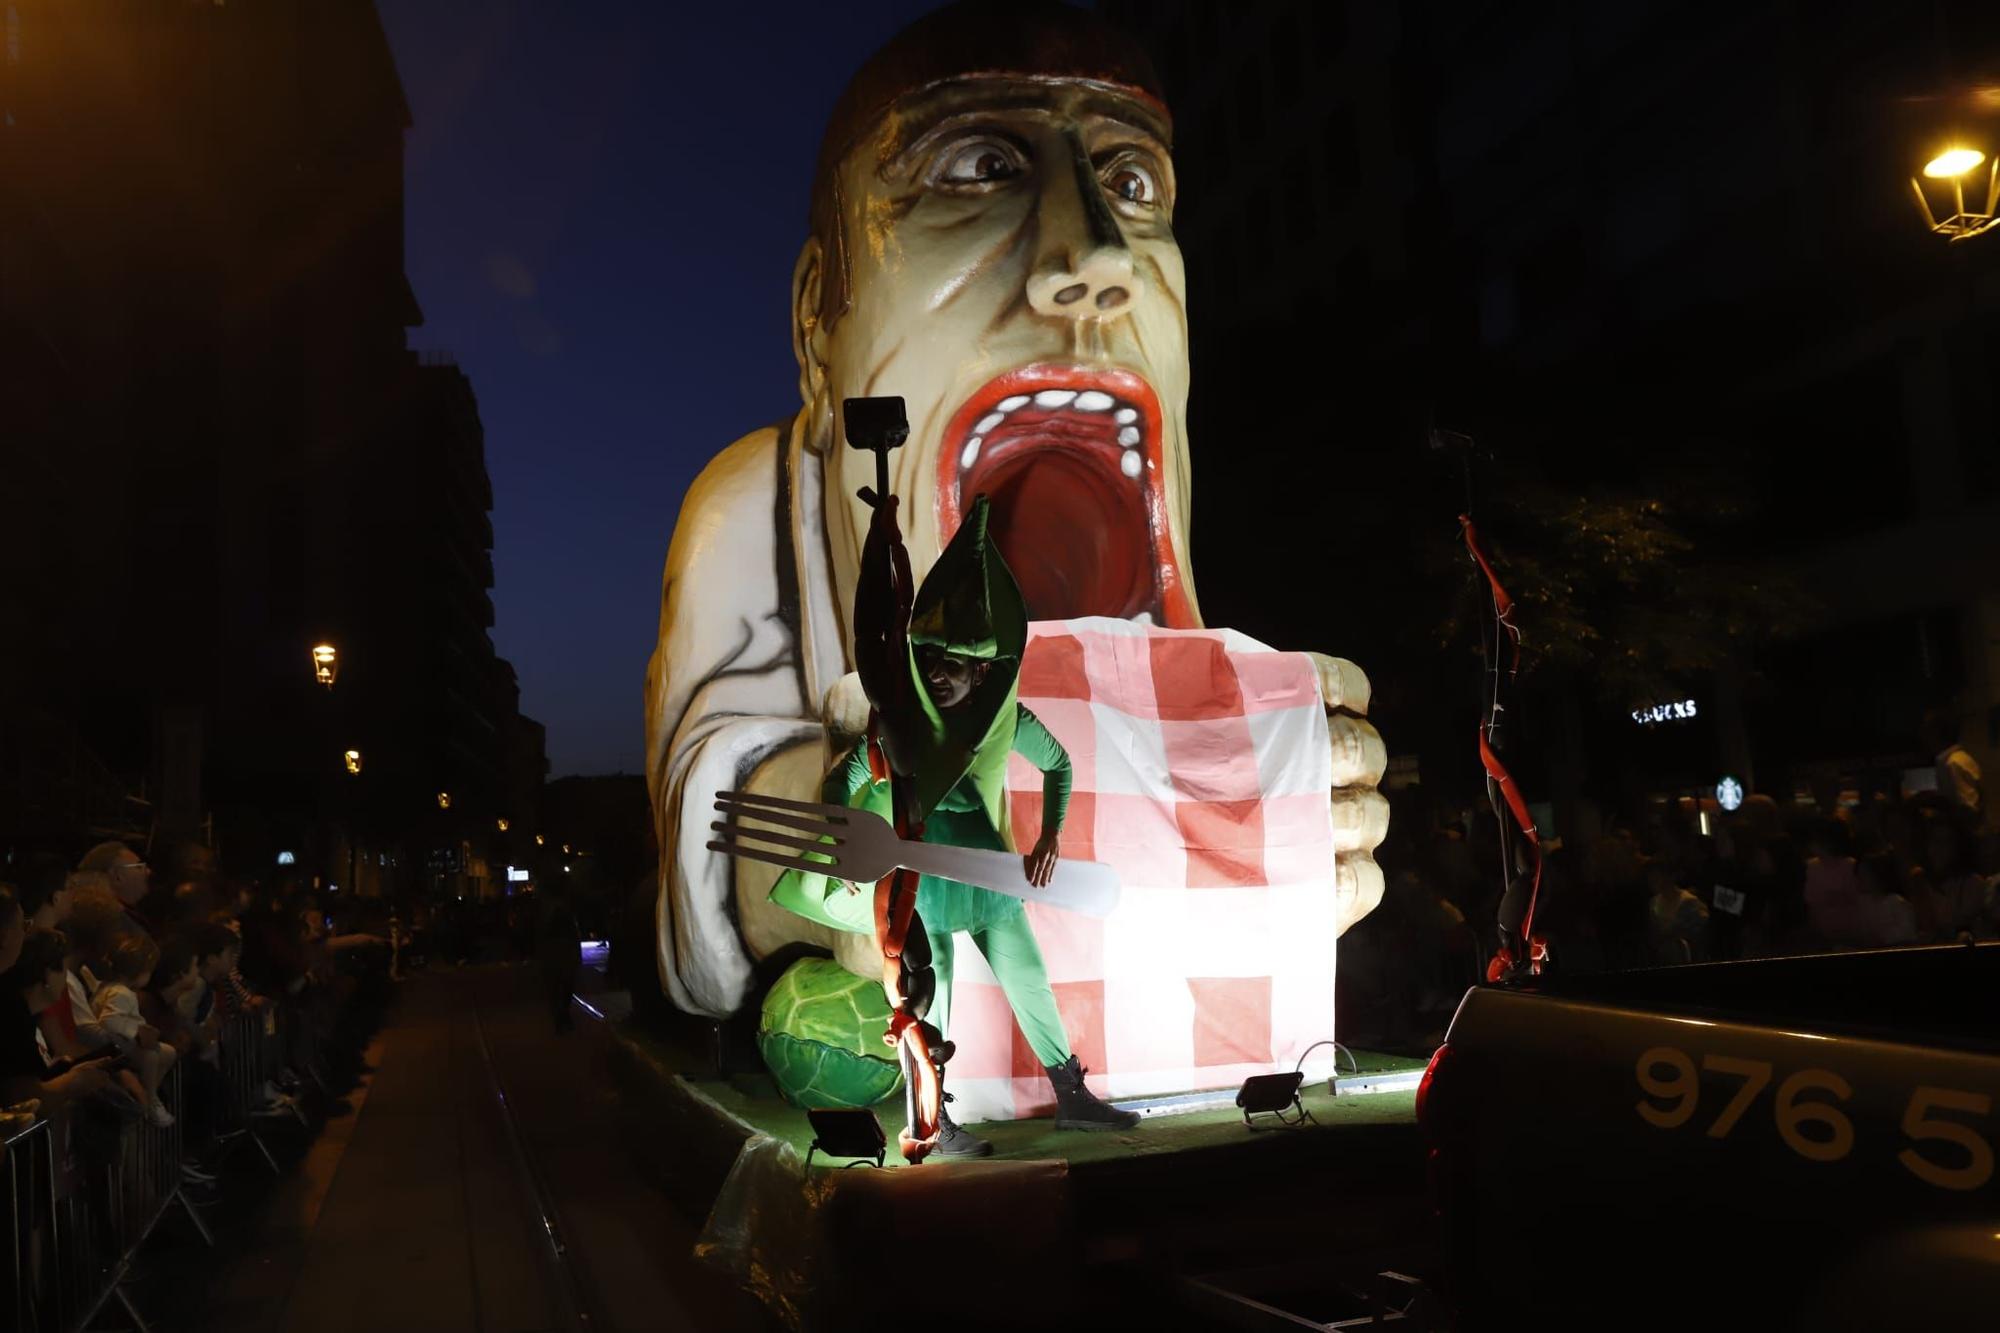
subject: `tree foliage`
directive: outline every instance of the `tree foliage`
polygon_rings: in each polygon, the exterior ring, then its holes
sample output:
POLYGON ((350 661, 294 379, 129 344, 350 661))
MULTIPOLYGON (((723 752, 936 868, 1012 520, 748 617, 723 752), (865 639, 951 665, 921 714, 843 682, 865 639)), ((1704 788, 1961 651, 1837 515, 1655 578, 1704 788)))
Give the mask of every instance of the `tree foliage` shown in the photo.
MULTIPOLYGON (((1518 604, 1514 622, 1523 630, 1523 683, 1559 679, 1586 687, 1605 705, 1624 708, 1685 696, 1693 680, 1730 662, 1745 663, 1759 644, 1796 628, 1804 608, 1803 593, 1790 578, 1739 556, 1754 520, 1726 478, 1707 476, 1638 491, 1630 488, 1565 489, 1537 480, 1510 480, 1487 494, 1474 516, 1500 579, 1518 604)), ((1454 553, 1456 591, 1440 630, 1441 644, 1477 652, 1481 625, 1487 623, 1487 588, 1460 544, 1454 553)))

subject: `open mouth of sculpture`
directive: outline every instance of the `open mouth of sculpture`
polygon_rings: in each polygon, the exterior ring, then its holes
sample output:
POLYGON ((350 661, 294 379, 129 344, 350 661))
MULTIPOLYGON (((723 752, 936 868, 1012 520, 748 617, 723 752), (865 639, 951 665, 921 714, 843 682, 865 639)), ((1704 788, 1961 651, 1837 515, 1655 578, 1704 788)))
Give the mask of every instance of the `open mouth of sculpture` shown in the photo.
POLYGON ((1032 620, 1053 620, 1095 615, 1149 619, 1155 624, 1186 626, 1192 623, 1171 544, 1165 498, 1160 407, 1151 386, 1133 372, 1057 365, 1034 365, 1007 372, 976 390, 951 417, 939 452, 938 514, 941 539, 947 542, 978 494, 990 499, 989 531, 1023 591, 1032 620))

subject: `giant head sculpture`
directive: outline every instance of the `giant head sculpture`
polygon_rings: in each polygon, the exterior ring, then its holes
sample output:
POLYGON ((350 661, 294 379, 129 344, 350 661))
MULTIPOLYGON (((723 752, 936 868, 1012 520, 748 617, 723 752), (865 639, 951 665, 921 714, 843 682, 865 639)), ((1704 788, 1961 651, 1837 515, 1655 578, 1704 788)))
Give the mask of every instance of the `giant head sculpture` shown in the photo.
MULTIPOLYGON (((869 511, 855 492, 873 481, 872 458, 843 447, 837 406, 843 399, 893 393, 906 399, 911 435, 891 463, 912 563, 921 578, 978 493, 990 497, 992 534, 1038 621, 1104 614, 1184 629, 1201 625, 1189 557, 1188 351, 1184 269, 1172 228, 1175 189, 1169 112, 1145 54, 1092 13, 1056 3, 970 3, 942 8, 899 34, 857 73, 834 111, 819 153, 808 235, 794 271, 791 318, 803 406, 793 418, 724 449, 690 489, 677 524, 665 579, 660 638, 648 675, 648 770, 662 852, 658 955, 668 992, 684 1009, 731 1013, 752 989, 753 961, 796 939, 847 948, 764 901, 770 878, 705 850, 711 793, 745 785, 811 798, 830 751, 862 726, 866 708, 851 672, 848 618, 869 511)), ((1353 824, 1344 876, 1352 921, 1374 906, 1381 883, 1368 854, 1386 828, 1386 809, 1372 789, 1384 766, 1380 741, 1364 721, 1368 683, 1350 663, 1319 659, 1335 727, 1336 820, 1353 824)))
MULTIPOLYGON (((912 433, 894 477, 915 562, 935 558, 974 493, 990 495, 994 533, 1038 620, 1097 614, 1192 626, 1197 615, 1187 562, 1187 332, 1183 267, 1172 229, 1171 121, 1145 56, 1096 17, 1063 5, 960 4, 912 25, 861 70, 836 108, 820 153, 809 238, 798 265, 794 296, 796 347, 814 434, 833 434, 832 407, 845 397, 892 391, 906 397, 912 433)), ((830 525, 841 604, 847 605, 867 510, 856 497, 866 460, 830 450, 830 525)))

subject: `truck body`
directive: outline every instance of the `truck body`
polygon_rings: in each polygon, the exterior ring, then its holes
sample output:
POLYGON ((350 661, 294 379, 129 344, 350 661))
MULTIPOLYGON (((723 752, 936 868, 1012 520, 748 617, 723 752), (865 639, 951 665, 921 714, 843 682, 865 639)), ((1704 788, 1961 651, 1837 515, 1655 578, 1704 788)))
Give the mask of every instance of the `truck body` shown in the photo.
POLYGON ((1509 1327, 2000 1327, 2000 1111, 2000 944, 1970 944, 1541 978, 1473 989, 1462 1002, 1418 1096, 1449 1291, 1462 1328, 1509 1327))

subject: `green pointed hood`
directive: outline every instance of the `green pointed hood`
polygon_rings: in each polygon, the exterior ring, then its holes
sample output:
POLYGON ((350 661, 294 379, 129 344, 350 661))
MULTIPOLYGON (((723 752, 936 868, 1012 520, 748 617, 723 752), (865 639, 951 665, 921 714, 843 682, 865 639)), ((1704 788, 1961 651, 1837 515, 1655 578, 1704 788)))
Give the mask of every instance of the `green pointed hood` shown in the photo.
POLYGON ((976 498, 969 513, 923 581, 914 599, 909 637, 914 695, 923 711, 922 752, 915 775, 919 809, 926 815, 970 772, 995 828, 1005 833, 1004 778, 1017 718, 1016 693, 1028 622, 1024 599, 988 531, 989 505, 984 495, 976 498), (931 701, 917 666, 916 648, 931 644, 955 654, 993 662, 981 684, 962 705, 942 714, 931 701))

